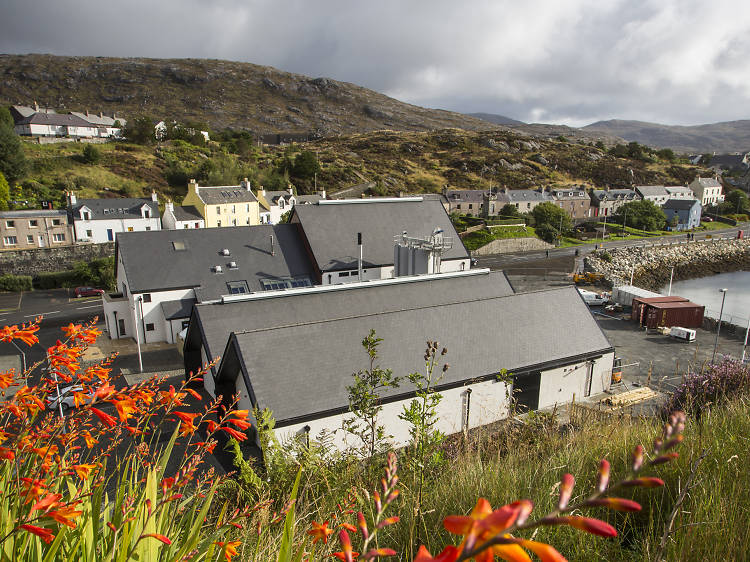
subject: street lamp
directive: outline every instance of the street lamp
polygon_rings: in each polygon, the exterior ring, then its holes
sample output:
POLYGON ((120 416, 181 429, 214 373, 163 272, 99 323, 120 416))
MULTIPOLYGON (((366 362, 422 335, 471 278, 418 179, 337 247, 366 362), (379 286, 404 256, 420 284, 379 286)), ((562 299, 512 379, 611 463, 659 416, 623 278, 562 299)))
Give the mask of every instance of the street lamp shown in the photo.
POLYGON ((728 290, 727 288, 723 288, 719 290, 722 294, 722 301, 718 323, 717 330, 711 364, 714 365, 715 361, 716 351, 717 353, 718 340, 720 332, 722 316, 726 294, 728 290))

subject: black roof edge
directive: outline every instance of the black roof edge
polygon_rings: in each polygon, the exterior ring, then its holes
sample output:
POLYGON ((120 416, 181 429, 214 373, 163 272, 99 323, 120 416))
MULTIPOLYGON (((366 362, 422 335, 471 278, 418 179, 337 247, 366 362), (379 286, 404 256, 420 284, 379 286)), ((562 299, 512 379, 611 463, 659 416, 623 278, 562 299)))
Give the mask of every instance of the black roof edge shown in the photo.
MULTIPOLYGON (((582 360, 597 359, 611 352, 615 353, 615 348, 611 346, 604 349, 561 359, 529 366, 511 372, 511 376, 519 376, 530 372, 565 366, 582 360)), ((284 420, 276 420, 275 427, 279 428, 325 417, 342 414, 350 411, 348 406, 337 408, 284 420)), ((480 382, 496 379, 500 373, 493 373, 473 378, 433 387, 435 392, 440 392, 480 382)), ((381 404, 391 403, 415 397, 417 390, 383 398, 381 404)), ((243 374, 246 372, 243 361, 243 374)), ((256 401, 253 407, 259 407, 256 401)), ((246 384, 250 381, 248 377, 246 384)))

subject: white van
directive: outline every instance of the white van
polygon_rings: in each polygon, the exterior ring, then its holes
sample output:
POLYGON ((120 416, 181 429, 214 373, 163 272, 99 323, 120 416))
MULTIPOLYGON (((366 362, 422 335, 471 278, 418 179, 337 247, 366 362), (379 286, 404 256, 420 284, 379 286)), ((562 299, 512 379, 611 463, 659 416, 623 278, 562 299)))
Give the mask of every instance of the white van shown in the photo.
POLYGON ((669 335, 674 338, 683 340, 687 342, 693 342, 696 338, 696 330, 680 327, 675 327, 670 328, 669 335))
POLYGON ((609 300, 608 296, 604 294, 597 293, 590 291, 584 289, 578 288, 580 294, 587 305, 592 306, 600 306, 606 304, 609 300))

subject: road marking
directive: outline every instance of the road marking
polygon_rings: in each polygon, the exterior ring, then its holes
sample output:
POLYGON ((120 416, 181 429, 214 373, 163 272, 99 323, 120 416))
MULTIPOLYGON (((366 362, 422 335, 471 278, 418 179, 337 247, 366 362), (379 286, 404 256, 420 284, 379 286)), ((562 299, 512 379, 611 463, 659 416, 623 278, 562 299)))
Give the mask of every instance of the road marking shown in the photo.
POLYGON ((29 315, 24 315, 23 318, 37 317, 40 316, 46 316, 62 312, 60 311, 49 311, 51 312, 46 312, 29 315))
POLYGON ((93 305, 78 307, 76 307, 76 310, 79 310, 91 308, 100 308, 103 306, 100 304, 95 304, 97 305, 93 305))

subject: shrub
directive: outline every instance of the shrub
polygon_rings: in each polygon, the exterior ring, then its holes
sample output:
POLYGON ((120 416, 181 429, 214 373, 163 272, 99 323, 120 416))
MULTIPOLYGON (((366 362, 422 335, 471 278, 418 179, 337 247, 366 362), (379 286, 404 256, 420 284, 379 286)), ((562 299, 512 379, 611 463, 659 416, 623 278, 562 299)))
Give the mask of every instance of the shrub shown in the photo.
POLYGON ((101 157, 101 153, 99 149, 92 144, 88 143, 84 147, 82 153, 81 158, 84 163, 89 164, 95 164, 99 161, 101 157))
POLYGON ((746 393, 750 390, 750 367, 743 365, 740 361, 727 357, 717 364, 708 366, 698 373, 690 373, 678 387, 664 407, 665 411, 670 408, 678 408, 690 414, 700 415, 703 410, 710 405, 719 403, 733 397, 746 393))
POLYGON ((79 277, 75 270, 66 270, 68 271, 52 272, 48 272, 40 273, 34 278, 33 283, 35 288, 44 290, 58 288, 74 287, 79 284, 79 277))
POLYGON ((0 276, 0 291, 19 292, 32 290, 32 280, 31 276, 23 275, 3 274, 5 275, 0 276))
POLYGON ((610 263, 611 263, 612 259, 612 257, 610 253, 606 251, 604 251, 599 254, 600 259, 605 262, 610 263))

